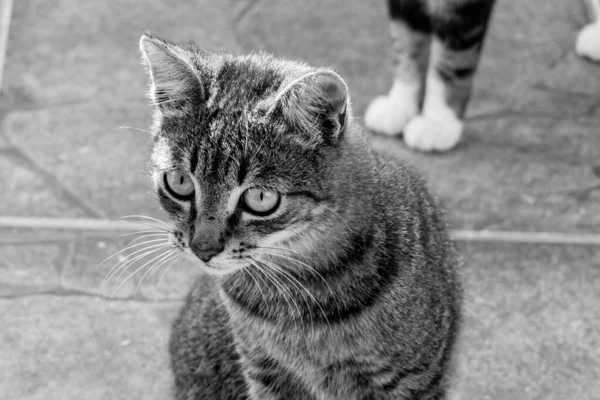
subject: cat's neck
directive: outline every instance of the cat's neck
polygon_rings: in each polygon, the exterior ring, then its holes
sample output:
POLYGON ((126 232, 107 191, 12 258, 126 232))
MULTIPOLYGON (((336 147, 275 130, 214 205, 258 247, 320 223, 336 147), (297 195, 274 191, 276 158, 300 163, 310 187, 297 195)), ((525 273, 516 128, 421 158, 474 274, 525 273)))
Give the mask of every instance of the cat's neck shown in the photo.
POLYGON ((357 193, 366 186, 361 179, 372 179, 367 165, 351 164, 361 170, 344 170, 352 175, 351 179, 343 178, 340 182, 348 196, 355 196, 335 217, 331 217, 331 224, 337 224, 336 234, 319 239, 320 246, 302 253, 290 252, 283 257, 275 256, 263 265, 252 267, 247 271, 239 271, 221 281, 222 295, 231 312, 238 316, 239 321, 259 319, 282 328, 312 327, 316 324, 329 325, 352 317, 373 303, 386 286, 391 284, 398 273, 399 258, 398 247, 399 239, 395 222, 381 218, 382 213, 378 205, 373 203, 368 193, 357 193))

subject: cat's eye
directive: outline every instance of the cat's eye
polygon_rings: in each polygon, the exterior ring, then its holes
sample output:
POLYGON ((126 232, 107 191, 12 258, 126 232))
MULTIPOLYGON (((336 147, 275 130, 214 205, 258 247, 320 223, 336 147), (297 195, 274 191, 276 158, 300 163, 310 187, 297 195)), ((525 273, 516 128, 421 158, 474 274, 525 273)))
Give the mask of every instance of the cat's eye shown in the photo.
POLYGON ((165 173, 164 178, 164 182, 167 189, 174 197, 181 199, 189 199, 193 195, 194 191, 194 185, 192 179, 188 175, 177 170, 172 170, 165 173))
POLYGON ((280 202, 280 194, 274 191, 260 188, 250 188, 243 193, 242 197, 244 208, 249 212, 256 215, 263 216, 273 213, 277 208, 280 202))

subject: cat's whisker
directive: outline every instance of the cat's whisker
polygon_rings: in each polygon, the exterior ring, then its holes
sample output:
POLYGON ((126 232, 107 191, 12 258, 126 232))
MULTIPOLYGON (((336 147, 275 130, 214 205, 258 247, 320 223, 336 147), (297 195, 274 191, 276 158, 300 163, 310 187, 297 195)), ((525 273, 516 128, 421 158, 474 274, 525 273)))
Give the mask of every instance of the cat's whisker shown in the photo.
MULTIPOLYGON (((162 244, 154 245, 148 249, 155 248, 153 250, 149 250, 141 254, 139 254, 132 258, 127 258, 121 261, 124 262, 114 271, 113 275, 117 273, 118 271, 123 270, 123 271, 128 268, 136 262, 141 259, 143 259, 149 255, 165 248, 169 247, 169 243, 164 243, 166 244, 162 244)), ((119 279, 122 274, 119 276, 119 279)), ((113 267, 114 268, 117 266, 113 267)))
MULTIPOLYGON (((318 272, 316 268, 295 258, 281 254, 271 253, 271 255, 276 256, 282 257, 299 264, 305 267, 312 273, 320 278, 328 287, 333 295, 333 292, 326 279, 318 272)), ((258 246, 256 248, 263 249, 267 249, 274 250, 285 251, 292 255, 296 255, 305 259, 309 259, 307 257, 299 253, 286 248, 280 247, 258 246)))
POLYGON ((243 151, 243 156, 246 157, 247 157, 248 153, 248 144, 249 136, 247 130, 248 129, 244 130, 245 134, 245 137, 243 151))
POLYGON ((103 286, 109 282, 117 273, 123 269, 127 270, 126 269, 140 259, 142 259, 155 252, 161 250, 161 248, 153 250, 148 250, 144 249, 145 252, 134 257, 125 259, 120 261, 112 267, 105 277, 101 284, 103 286))
MULTIPOLYGON (((113 292, 110 297, 109 301, 130 278, 147 266, 147 265, 164 256, 164 252, 155 257, 145 263, 140 267, 136 269, 123 280, 117 287, 113 292)), ((123 274, 128 268, 122 271, 118 279, 120 279, 123 274)))
POLYGON ((161 233, 151 233, 140 236, 130 241, 129 244, 132 244, 143 238, 148 238, 160 236, 166 239, 168 239, 168 235, 169 234, 160 232, 161 233))
POLYGON ((139 131, 144 132, 150 134, 152 134, 152 132, 148 130, 140 128, 133 127, 127 126, 120 126, 116 128, 119 129, 130 129, 139 131))
POLYGON ((297 304, 293 301, 293 296, 288 290, 283 283, 277 280, 277 276, 272 274, 273 272, 270 267, 262 263, 262 261, 254 258, 253 259, 256 263, 257 269, 263 273, 267 279, 271 281, 278 292, 282 295, 288 306, 291 314, 294 321, 294 325, 297 326, 296 318, 293 317, 293 311, 292 302, 295 305, 300 319, 302 321, 301 317, 301 313, 299 308, 297 304))
POLYGON ((135 299, 137 295, 137 293, 146 275, 165 262, 165 260, 170 260, 170 259, 173 255, 174 249, 171 250, 164 253, 163 257, 157 260, 154 264, 150 266, 142 276, 139 281, 136 287, 133 298, 135 299))
POLYGON ((132 221, 121 221, 117 220, 117 222, 119 222, 123 223, 127 222, 131 224, 135 224, 144 226, 156 229, 160 231, 166 232, 169 233, 174 233, 170 230, 164 229, 155 225, 153 225, 146 223, 138 221, 130 220, 132 221))
MULTIPOLYGON (((281 274, 290 281, 295 288, 299 289, 307 290, 304 286, 286 271, 279 265, 269 260, 265 259, 261 259, 261 263, 262 262, 268 265, 276 272, 281 274)), ((300 294, 301 294, 308 307, 310 313, 310 306, 308 303, 307 299, 302 292, 302 290, 300 290, 300 294)), ((264 252, 268 255, 269 253, 264 252)))
MULTIPOLYGON (((287 271, 281 266, 272 261, 261 258, 261 262, 262 262, 271 268, 274 272, 279 274, 287 279, 298 292, 301 296, 307 307, 310 316, 311 324, 314 331, 314 318, 313 311, 308 298, 305 294, 306 293, 312 300, 321 310, 324 314, 324 312, 318 301, 316 299, 304 285, 295 278, 292 274, 287 271)), ((304 324, 304 319, 302 318, 302 314, 300 311, 300 317, 304 324)), ((326 314, 323 315, 326 317, 326 314)))
MULTIPOLYGON (((168 238, 159 238, 157 239, 149 239, 142 242, 136 243, 134 243, 135 241, 130 242, 126 247, 116 252, 112 255, 108 257, 100 263, 97 265, 100 265, 107 261, 107 260, 128 250, 130 250, 140 246, 146 245, 163 241, 163 242, 167 243, 168 242, 168 238)), ((139 248, 136 252, 140 250, 144 250, 139 248)))
POLYGON ((112 258, 126 251, 134 248, 137 247, 151 243, 157 242, 161 240, 167 240, 165 239, 153 239, 155 240, 150 240, 135 244, 134 245, 135 240, 131 242, 124 248, 114 253, 96 265, 96 268, 98 268, 107 261, 112 258))
POLYGON ((123 216, 118 219, 133 219, 135 218, 146 219, 160 223, 166 226, 167 228, 172 229, 172 226, 165 222, 156 218, 148 216, 142 215, 126 215, 128 216, 123 216))
POLYGON ((309 259, 308 257, 296 251, 292 250, 288 248, 283 247, 265 246, 256 246, 256 248, 263 249, 269 249, 285 251, 291 254, 296 255, 304 259, 309 259))
POLYGON ((168 234, 164 232, 161 230, 157 229, 153 229, 151 230, 147 230, 131 232, 125 233, 118 236, 120 237, 129 236, 138 234, 153 233, 161 233, 166 235, 168 234))
POLYGON ((165 277, 170 268, 175 264, 181 259, 181 253, 180 253, 176 255, 176 256, 165 269, 165 270, 161 276, 157 284, 157 288, 159 288, 161 283, 165 277))
POLYGON ((149 103, 149 106, 158 106, 163 105, 180 102, 180 100, 178 99, 173 99, 169 100, 157 101, 156 99, 149 103))
POLYGON ((151 275, 151 273, 157 265, 161 265, 165 260, 169 260, 169 259, 172 255, 173 250, 168 250, 170 251, 167 251, 161 255, 159 257, 155 262, 148 267, 139 280, 136 286, 134 293, 133 299, 135 300, 137 296, 137 293, 145 277, 149 274, 151 275))
POLYGON ((268 140, 268 135, 265 135, 265 136, 261 143, 258 147, 257 149, 252 156, 251 159, 254 159, 259 152, 262 148, 266 142, 267 138, 268 140))
POLYGON ((324 209, 330 212, 338 218, 339 218, 342 223, 348 228, 351 229, 347 222, 339 213, 327 206, 323 205, 322 204, 323 209, 324 209))
POLYGON ((239 167, 240 161, 239 159, 234 157, 234 155, 230 154, 226 154, 226 157, 230 159, 233 163, 239 167))
MULTIPOLYGON (((328 287, 330 291, 332 290, 327 281, 317 270, 316 268, 302 261, 289 255, 279 254, 280 253, 263 252, 272 256, 280 257, 289 260, 306 268, 312 274, 319 277, 328 287)), ((285 249, 281 248, 267 248, 276 250, 285 251, 285 249)), ((293 252, 289 254, 294 255, 293 252)))
POLYGON ((260 293, 263 300, 263 305, 264 303, 267 308, 268 312, 268 315, 271 315, 270 307, 262 289, 261 286, 255 278, 253 274, 252 273, 252 269, 250 268, 242 268, 242 272, 247 274, 250 278, 255 283, 255 287, 257 288, 260 293))
MULTIPOLYGON (((287 277, 290 282, 295 283, 295 287, 299 287, 305 291, 312 300, 319 308, 329 327, 331 332, 331 326, 327 317, 327 315, 321 304, 313 295, 308 288, 307 288, 292 275, 281 266, 273 263, 274 267, 287 277)), ((308 303, 308 299, 303 295, 308 308, 311 315, 311 319, 313 318, 312 313, 312 309, 308 303)), ((264 252, 266 254, 277 256, 282 256, 274 253, 264 252)), ((291 258, 283 256, 283 257, 296 261, 298 261, 291 258)), ((302 291, 299 292, 302 294, 302 291)))
POLYGON ((173 231, 165 229, 162 228, 155 225, 153 225, 146 223, 138 221, 118 221, 116 222, 125 223, 134 224, 143 226, 153 228, 156 230, 161 231, 167 233, 173 233, 173 231))
MULTIPOLYGON (((314 332, 314 316, 310 305, 307 297, 305 296, 304 292, 305 290, 315 303, 318 303, 310 293, 307 288, 298 281, 280 266, 267 260, 263 260, 261 261, 270 266, 273 270, 275 272, 279 273, 289 281, 302 297, 306 305, 310 315, 311 327, 314 332)), ((304 320, 300 312, 300 317, 304 325, 304 320)))
MULTIPOLYGON (((269 286, 266 283, 257 271, 252 271, 252 268, 247 268, 249 272, 254 272, 254 274, 258 280, 260 280, 263 284, 265 288, 269 286)), ((271 311, 271 308, 269 302, 265 299, 266 305, 270 314, 271 311)), ((256 267, 255 262, 253 259, 251 262, 251 266, 252 266, 256 267)), ((257 284, 259 289, 261 292, 262 295, 262 290, 260 284, 257 284)))
POLYGON ((168 241, 164 241, 166 242, 146 247, 142 249, 139 249, 132 253, 128 255, 125 259, 120 261, 116 264, 109 270, 105 279, 103 280, 102 285, 106 284, 118 271, 130 264, 133 263, 139 259, 144 257, 157 251, 164 247, 168 247, 168 241), (134 257, 132 256, 137 255, 134 257))
MULTIPOLYGON (((316 268, 293 257, 283 255, 283 254, 272 253, 271 255, 276 256, 282 257, 288 259, 305 267, 312 273, 320 278, 328 286, 330 291, 332 290, 325 278, 318 272, 316 268)), ((284 251, 289 253, 291 255, 295 255, 308 260, 307 257, 299 253, 286 248, 280 247, 257 246, 258 249, 264 249, 284 251)))
MULTIPOLYGON (((124 272, 132 265, 138 260, 149 256, 157 251, 161 251, 167 246, 163 246, 163 247, 156 249, 148 251, 134 258, 126 261, 109 276, 108 275, 102 283, 102 286, 106 284, 119 270, 123 269, 116 280, 115 285, 113 285, 113 289, 118 281, 120 280, 124 272)), ((118 290, 122 285, 119 285, 119 287, 111 293, 108 302, 109 303, 118 290)), ((117 263, 113 269, 118 265, 117 263)))
POLYGON ((150 272, 149 275, 152 276, 158 271, 158 269, 169 262, 174 258, 179 255, 177 250, 178 250, 176 246, 170 246, 173 248, 170 250, 171 256, 167 261, 163 264, 157 266, 156 263, 153 267, 150 272))
MULTIPOLYGON (((263 251, 266 254, 277 257, 281 257, 301 265, 307 268, 311 272, 315 275, 319 277, 327 287, 332 296, 335 302, 336 308, 339 315, 339 304, 336 298, 335 294, 333 290, 327 281, 314 267, 295 258, 281 254, 274 253, 263 251)), ((277 247, 259 246, 256 248, 265 249, 271 249, 283 251, 287 251, 292 254, 295 254, 304 258, 307 258, 301 254, 285 248, 277 247)))

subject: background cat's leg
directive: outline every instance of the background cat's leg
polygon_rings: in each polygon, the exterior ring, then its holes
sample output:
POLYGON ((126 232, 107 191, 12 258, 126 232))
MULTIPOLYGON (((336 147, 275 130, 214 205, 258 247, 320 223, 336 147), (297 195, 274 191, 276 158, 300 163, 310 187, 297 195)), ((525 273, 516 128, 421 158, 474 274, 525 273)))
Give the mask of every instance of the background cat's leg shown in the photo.
POLYGON ((421 115, 414 118, 407 124, 404 133, 405 142, 409 147, 423 151, 443 151, 451 149, 459 142, 463 131, 462 119, 471 93, 473 79, 479 61, 494 0, 473 0, 449 1, 429 0, 433 33, 434 37, 431 45, 424 100, 421 115))
POLYGON ((365 126, 374 131, 389 135, 399 135, 410 118, 415 116, 418 112, 423 76, 423 63, 428 47, 431 29, 430 22, 425 9, 425 1, 405 0, 388 0, 389 12, 391 18, 390 29, 393 45, 392 49, 395 68, 393 84, 388 95, 380 96, 374 99, 369 106, 365 114, 365 126))

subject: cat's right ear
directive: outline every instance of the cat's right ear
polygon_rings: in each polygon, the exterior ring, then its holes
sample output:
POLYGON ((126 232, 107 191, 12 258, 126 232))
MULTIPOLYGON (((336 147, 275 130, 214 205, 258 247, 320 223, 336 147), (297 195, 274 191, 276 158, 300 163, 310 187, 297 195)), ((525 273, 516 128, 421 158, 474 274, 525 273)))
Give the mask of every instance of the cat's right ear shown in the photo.
POLYGON ((205 92, 198 69, 194 67, 192 60, 192 53, 178 46, 144 33, 140 39, 139 46, 142 56, 142 60, 150 75, 150 85, 149 96, 160 112, 164 114, 180 114, 188 112, 197 104, 205 101, 205 92))

